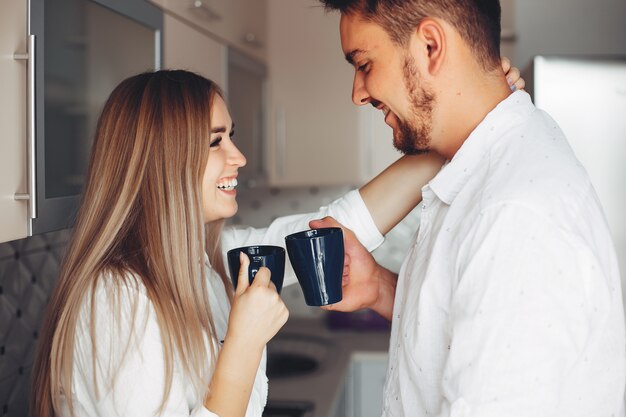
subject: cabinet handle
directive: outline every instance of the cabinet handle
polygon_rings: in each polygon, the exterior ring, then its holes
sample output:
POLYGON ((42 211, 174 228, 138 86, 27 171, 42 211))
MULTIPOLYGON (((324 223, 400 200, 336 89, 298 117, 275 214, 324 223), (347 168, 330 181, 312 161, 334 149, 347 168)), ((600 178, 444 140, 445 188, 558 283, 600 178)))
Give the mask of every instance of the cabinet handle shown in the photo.
POLYGON ((35 150, 36 146, 36 130, 35 126, 36 122, 35 107, 35 42, 36 40, 35 35, 29 35, 28 40, 28 51, 24 54, 14 54, 14 60, 27 60, 28 108, 27 124, 28 146, 28 193, 16 193, 14 197, 17 200, 29 200, 29 215, 31 219, 37 218, 36 205, 36 154, 35 150))
POLYGON ((285 158, 286 136, 286 120, 284 107, 280 106, 277 110, 276 115, 276 139, 277 148, 276 152, 277 164, 277 173, 279 178, 284 178, 285 168, 285 158))

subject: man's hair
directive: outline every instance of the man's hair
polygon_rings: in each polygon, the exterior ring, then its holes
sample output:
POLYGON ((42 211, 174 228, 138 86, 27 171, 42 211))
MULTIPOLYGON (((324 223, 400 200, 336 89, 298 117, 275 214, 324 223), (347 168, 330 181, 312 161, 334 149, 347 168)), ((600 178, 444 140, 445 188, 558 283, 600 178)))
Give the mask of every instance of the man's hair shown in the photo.
POLYGON ((378 24, 388 33, 393 42, 405 47, 411 34, 424 18, 431 17, 443 19, 455 28, 473 51, 477 61, 487 70, 491 70, 500 65, 500 52, 501 10, 499 0, 320 0, 327 11, 338 10, 343 14, 360 16, 363 20, 378 24))

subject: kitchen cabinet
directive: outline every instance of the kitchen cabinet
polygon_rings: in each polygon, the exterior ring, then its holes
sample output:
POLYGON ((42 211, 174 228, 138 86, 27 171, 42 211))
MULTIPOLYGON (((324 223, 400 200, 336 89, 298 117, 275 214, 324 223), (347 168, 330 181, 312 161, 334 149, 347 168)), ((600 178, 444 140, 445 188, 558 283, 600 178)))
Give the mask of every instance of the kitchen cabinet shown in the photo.
POLYGON ((353 68, 346 63, 340 46, 338 13, 326 13, 318 2, 310 0, 268 0, 268 43, 267 60, 269 72, 268 147, 268 170, 270 184, 277 186, 359 185, 400 156, 391 145, 392 131, 384 124, 382 113, 370 107, 356 107, 351 100, 353 68))
POLYGON ((224 45, 238 49, 245 53, 263 61, 265 60, 266 42, 266 0, 149 0, 169 14, 180 19, 197 30, 211 36, 224 45))
POLYGON ((164 17, 164 57, 164 67, 170 69, 186 69, 197 73, 216 82, 222 89, 227 83, 227 49, 225 45, 217 41, 175 16, 165 12, 164 17))
POLYGON ((263 63, 230 47, 228 53, 228 70, 227 99, 230 111, 236 127, 235 141, 240 150, 246 157, 247 163, 239 172, 238 180, 240 184, 252 187, 265 184, 267 179, 266 168, 266 109, 267 105, 266 94, 266 86, 267 68, 263 63))
POLYGON ((186 21, 166 11, 164 18, 164 67, 171 69, 185 69, 193 71, 216 82, 225 93, 231 114, 236 127, 236 143, 247 159, 247 165, 240 170, 239 183, 252 186, 265 182, 264 141, 265 127, 265 90, 266 68, 262 62, 220 42, 186 21))
POLYGON ((161 50, 162 14, 159 9, 141 0, 57 0, 53 3, 42 0, 9 0, 0 4, 0 78, 2 82, 2 97, 0 101, 0 124, 2 131, 0 159, 1 172, 0 179, 0 241, 8 241, 32 235, 71 227, 78 208, 97 119, 105 101, 115 86, 128 76, 161 67, 161 50))
POLYGON ((383 407, 383 393, 387 367, 388 357, 388 353, 378 352, 357 352, 352 355, 351 363, 342 388, 342 393, 332 417, 378 417, 382 415, 383 407))
POLYGON ((28 135, 32 133, 28 128, 28 75, 29 59, 27 2, 20 0, 7 0, 0 3, 0 78, 2 95, 0 97, 0 129, 1 133, 0 148, 0 242, 23 238, 29 235, 29 200, 25 199, 28 194, 28 135))

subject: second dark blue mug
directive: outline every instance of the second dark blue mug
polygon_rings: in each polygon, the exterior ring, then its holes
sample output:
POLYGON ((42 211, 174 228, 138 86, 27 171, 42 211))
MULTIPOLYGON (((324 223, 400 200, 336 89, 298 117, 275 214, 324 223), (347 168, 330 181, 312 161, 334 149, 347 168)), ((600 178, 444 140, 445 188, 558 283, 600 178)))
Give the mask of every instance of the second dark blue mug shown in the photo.
POLYGON ((271 271, 271 280, 276 287, 278 293, 280 293, 283 285, 285 264, 285 249, 277 246, 262 245, 234 248, 227 252, 227 257, 230 275, 234 287, 236 288, 237 284, 240 267, 240 252, 244 252, 249 257, 250 261, 248 272, 249 283, 251 284, 260 267, 265 266, 271 271))
POLYGON ((321 228, 304 231, 289 235, 285 238, 287 251, 290 261, 303 292, 307 304, 311 306, 322 306, 336 303, 342 300, 342 280, 344 260, 344 244, 342 228, 321 228))

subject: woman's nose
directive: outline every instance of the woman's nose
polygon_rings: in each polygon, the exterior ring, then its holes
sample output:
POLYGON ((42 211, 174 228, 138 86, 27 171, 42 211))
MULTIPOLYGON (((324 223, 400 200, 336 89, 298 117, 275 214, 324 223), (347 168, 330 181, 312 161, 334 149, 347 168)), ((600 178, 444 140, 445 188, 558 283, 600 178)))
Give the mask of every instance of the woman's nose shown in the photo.
POLYGON ((228 163, 232 165, 234 165, 238 167, 242 167, 246 165, 247 161, 245 157, 241 151, 239 150, 235 144, 232 144, 232 148, 229 150, 228 157, 228 163))

